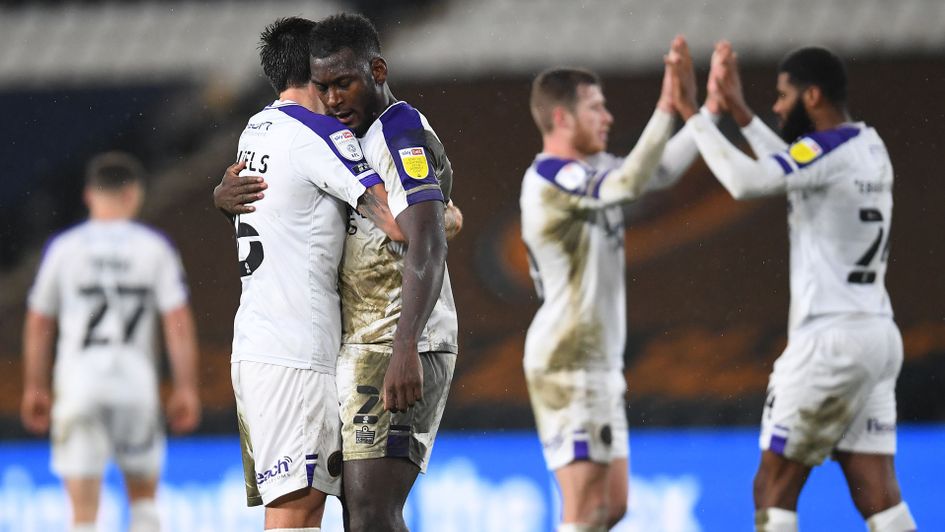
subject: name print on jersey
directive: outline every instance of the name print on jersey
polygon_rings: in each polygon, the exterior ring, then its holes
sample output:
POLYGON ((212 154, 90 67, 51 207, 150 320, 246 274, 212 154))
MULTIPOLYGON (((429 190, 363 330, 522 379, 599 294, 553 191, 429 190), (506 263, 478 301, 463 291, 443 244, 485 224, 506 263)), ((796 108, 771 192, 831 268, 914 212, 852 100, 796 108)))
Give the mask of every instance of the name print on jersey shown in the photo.
POLYGON ((259 155, 257 160, 257 154, 255 151, 243 150, 238 153, 238 160, 246 162, 246 169, 252 172, 257 172, 264 175, 268 169, 268 161, 270 156, 265 154, 259 155))

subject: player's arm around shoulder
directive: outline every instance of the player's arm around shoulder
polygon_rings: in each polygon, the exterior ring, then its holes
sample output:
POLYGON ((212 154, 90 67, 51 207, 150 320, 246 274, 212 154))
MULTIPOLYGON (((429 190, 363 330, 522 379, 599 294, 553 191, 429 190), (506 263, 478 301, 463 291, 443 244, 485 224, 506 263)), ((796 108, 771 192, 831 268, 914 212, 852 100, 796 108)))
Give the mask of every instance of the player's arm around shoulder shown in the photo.
POLYGON ((220 183, 214 188, 212 196, 214 206, 232 223, 236 215, 249 213, 256 210, 252 204, 264 197, 264 191, 268 186, 263 177, 256 175, 250 175, 240 176, 241 172, 246 168, 246 163, 243 159, 226 168, 220 183))

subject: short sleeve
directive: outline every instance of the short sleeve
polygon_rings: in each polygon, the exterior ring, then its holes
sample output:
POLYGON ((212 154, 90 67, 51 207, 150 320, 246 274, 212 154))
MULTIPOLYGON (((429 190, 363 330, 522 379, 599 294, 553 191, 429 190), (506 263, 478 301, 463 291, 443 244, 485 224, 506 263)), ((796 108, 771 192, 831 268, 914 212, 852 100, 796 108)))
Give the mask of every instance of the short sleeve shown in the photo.
POLYGON ((391 213, 396 216, 410 205, 426 201, 445 201, 445 197, 436 173, 435 151, 442 147, 434 146, 431 137, 424 126, 419 112, 408 105, 401 103, 391 108, 380 117, 386 152, 393 164, 388 170, 381 175, 389 192, 391 213))
POLYGON ((549 158, 536 163, 535 170, 539 176, 559 189, 573 195, 585 197, 595 197, 607 175, 608 171, 598 172, 591 167, 576 160, 549 158))
POLYGON ((48 241, 44 249, 37 275, 31 288, 27 299, 28 309, 50 317, 57 316, 60 306, 60 270, 62 261, 63 247, 61 240, 55 237, 48 241))
POLYGON ((158 249, 158 255, 156 259, 157 275, 155 289, 155 298, 158 308, 162 314, 175 309, 188 302, 188 291, 185 273, 179 255, 169 242, 162 241, 158 249))
POLYGON ((281 110, 299 121, 304 129, 295 138, 291 151, 294 170, 316 186, 333 196, 355 207, 366 189, 382 181, 366 161, 357 137, 334 118, 316 114, 300 106, 284 106, 281 110))

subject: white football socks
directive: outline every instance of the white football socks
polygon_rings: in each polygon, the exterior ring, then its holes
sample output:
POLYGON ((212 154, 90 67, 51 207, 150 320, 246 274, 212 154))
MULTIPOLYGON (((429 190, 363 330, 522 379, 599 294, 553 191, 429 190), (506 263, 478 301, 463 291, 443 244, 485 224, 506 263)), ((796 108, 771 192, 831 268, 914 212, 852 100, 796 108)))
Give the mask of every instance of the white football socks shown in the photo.
POLYGON ((868 518, 866 523, 867 527, 870 532, 900 532, 915 531, 917 526, 905 502, 904 501, 892 507, 875 514, 868 518))
POLYGON ((130 515, 129 532, 160 532, 160 522, 158 510, 154 499, 140 499, 131 503, 130 508, 130 515))
POLYGON ((770 507, 755 511, 755 532, 797 532, 798 528, 798 521, 796 512, 780 508, 770 507))

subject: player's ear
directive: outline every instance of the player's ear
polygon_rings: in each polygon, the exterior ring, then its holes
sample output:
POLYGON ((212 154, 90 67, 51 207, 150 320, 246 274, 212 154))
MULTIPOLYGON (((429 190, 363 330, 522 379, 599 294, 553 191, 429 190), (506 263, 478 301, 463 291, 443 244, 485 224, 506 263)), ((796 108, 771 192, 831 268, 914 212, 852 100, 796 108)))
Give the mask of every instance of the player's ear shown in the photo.
POLYGON ((825 102, 823 92, 819 86, 815 85, 810 85, 805 88, 801 95, 804 106, 809 110, 820 106, 825 102))
POLYGON ((552 112, 552 124, 555 129, 564 128, 571 128, 573 125, 574 118, 571 112, 566 107, 559 105, 553 107, 552 112))
POLYGON ((370 64, 371 68, 371 73, 374 80, 378 85, 383 85, 386 81, 388 73, 388 70, 386 62, 382 57, 376 57, 372 59, 370 64))

